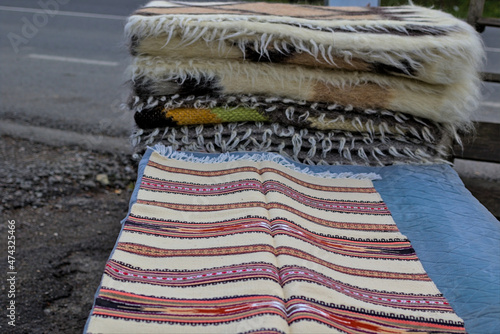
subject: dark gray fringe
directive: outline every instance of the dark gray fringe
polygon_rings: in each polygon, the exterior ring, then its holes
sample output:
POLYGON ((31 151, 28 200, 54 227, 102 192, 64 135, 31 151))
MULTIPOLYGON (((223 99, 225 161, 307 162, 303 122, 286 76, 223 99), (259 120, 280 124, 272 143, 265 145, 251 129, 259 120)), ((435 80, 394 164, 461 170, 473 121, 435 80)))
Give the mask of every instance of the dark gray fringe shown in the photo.
POLYGON ((271 124, 247 122, 239 123, 218 124, 213 126, 195 126, 173 127, 148 131, 136 129, 131 138, 137 156, 148 147, 160 143, 172 147, 176 150, 183 151, 215 153, 240 152, 275 152, 296 161, 308 164, 333 165, 339 164, 360 165, 368 165, 417 164, 446 163, 446 146, 442 144, 434 145, 413 140, 409 141, 402 137, 396 137, 386 136, 384 141, 377 138, 373 138, 368 134, 357 134, 345 131, 314 131, 306 129, 299 129, 292 126, 285 127, 276 123, 271 124))
POLYGON ((373 140, 378 135, 383 141, 386 136, 400 136, 417 139, 427 143, 436 145, 442 142, 444 136, 451 137, 457 137, 457 130, 453 127, 440 124, 430 120, 389 110, 362 109, 351 106, 344 106, 336 104, 302 101, 278 97, 268 97, 256 95, 245 94, 241 95, 196 96, 192 95, 183 97, 178 95, 151 97, 142 100, 139 96, 132 96, 129 100, 129 108, 136 113, 145 112, 159 106, 166 109, 185 108, 212 108, 217 107, 228 108, 245 107, 259 110, 274 123, 279 123, 283 126, 291 125, 300 128, 308 127, 308 118, 314 117, 320 120, 327 119, 332 122, 338 121, 349 122, 359 132, 368 133, 373 140))

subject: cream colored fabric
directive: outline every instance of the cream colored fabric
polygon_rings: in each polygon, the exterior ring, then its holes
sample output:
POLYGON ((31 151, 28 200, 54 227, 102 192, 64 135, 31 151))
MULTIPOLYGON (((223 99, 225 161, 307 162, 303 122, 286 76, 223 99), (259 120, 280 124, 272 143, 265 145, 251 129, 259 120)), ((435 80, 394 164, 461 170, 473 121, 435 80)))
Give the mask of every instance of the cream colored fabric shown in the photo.
MULTIPOLYGON (((134 83, 144 80, 152 95, 173 95, 179 93, 179 84, 186 80, 197 82, 207 81, 211 84, 210 88, 223 94, 250 94, 285 97, 300 100, 334 103, 362 108, 385 109, 394 110, 439 122, 460 124, 469 119, 471 112, 475 109, 479 88, 474 81, 463 81, 448 85, 433 85, 399 77, 363 72, 339 71, 308 68, 293 65, 252 63, 224 60, 173 59, 173 60, 156 57, 135 57, 131 65, 128 75, 134 83)), ((197 95, 197 85, 191 85, 182 89, 191 91, 193 95, 197 95)))
POLYGON ((328 332, 376 333, 414 330, 434 332, 464 333, 463 324, 426 274, 409 242, 398 230, 386 206, 370 180, 319 177, 288 168, 275 161, 243 159, 221 162, 191 159, 188 154, 171 153, 172 158, 153 152, 141 178, 139 191, 105 271, 87 327, 88 333, 163 333, 168 332, 241 333, 256 332, 279 333, 328 332))

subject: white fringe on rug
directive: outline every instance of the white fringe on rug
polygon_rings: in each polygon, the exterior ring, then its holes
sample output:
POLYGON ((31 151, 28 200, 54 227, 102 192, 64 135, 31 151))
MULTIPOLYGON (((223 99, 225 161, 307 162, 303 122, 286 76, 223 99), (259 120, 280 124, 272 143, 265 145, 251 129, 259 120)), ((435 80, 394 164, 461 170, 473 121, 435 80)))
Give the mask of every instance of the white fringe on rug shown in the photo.
POLYGON ((270 161, 298 172, 317 177, 332 179, 346 178, 349 179, 359 179, 378 180, 382 179, 380 175, 376 173, 354 173, 350 172, 336 173, 332 173, 328 171, 322 172, 314 172, 308 167, 301 167, 294 163, 289 161, 279 154, 267 152, 257 153, 245 153, 241 154, 227 153, 207 155, 204 157, 197 157, 191 152, 183 152, 174 150, 171 146, 166 146, 162 144, 156 144, 152 149, 163 156, 173 159, 187 162, 209 164, 224 163, 244 160, 256 162, 270 161))

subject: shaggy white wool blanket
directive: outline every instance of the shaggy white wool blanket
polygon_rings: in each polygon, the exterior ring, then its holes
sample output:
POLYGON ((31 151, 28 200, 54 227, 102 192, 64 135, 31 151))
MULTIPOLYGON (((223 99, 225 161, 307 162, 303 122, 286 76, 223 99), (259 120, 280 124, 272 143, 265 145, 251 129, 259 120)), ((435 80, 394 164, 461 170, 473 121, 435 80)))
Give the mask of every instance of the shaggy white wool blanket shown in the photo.
POLYGON ((125 30, 133 54, 182 58, 227 59, 275 62, 363 71, 380 72, 406 76, 431 83, 444 84, 473 78, 480 67, 484 54, 481 41, 474 29, 463 21, 443 12, 416 6, 384 7, 337 7, 305 6, 270 3, 197 3, 153 1, 129 17, 125 30))
POLYGON ((128 76, 133 83, 144 91, 148 91, 152 96, 177 94, 181 92, 191 94, 195 96, 202 95, 208 90, 216 94, 250 94, 310 101, 332 103, 364 109, 370 108, 394 110, 442 123, 452 124, 459 127, 469 121, 471 113, 476 107, 480 90, 475 80, 465 80, 446 85, 431 84, 402 77, 365 72, 330 70, 283 64, 265 64, 224 60, 171 60, 158 57, 137 57, 133 60, 128 76))

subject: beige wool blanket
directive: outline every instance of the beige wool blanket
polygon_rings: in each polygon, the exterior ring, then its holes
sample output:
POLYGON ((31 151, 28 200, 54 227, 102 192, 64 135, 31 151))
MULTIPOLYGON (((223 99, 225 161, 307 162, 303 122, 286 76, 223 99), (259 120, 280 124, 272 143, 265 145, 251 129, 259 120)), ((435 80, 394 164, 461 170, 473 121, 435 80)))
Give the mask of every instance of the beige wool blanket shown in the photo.
POLYGON ((299 100, 332 103, 364 109, 379 109, 394 110, 439 122, 459 125, 469 120, 470 114, 474 109, 480 89, 475 81, 464 80, 448 85, 427 83, 400 77, 364 72, 329 70, 281 64, 239 62, 230 60, 171 59, 155 57, 135 57, 130 70, 130 78, 142 91, 146 90, 153 96, 170 96, 178 94, 199 96, 207 93, 228 95, 241 94, 251 94, 264 96, 290 98, 299 100))
POLYGON ((404 76, 431 83, 446 84, 462 80, 475 74, 483 56, 481 42, 473 28, 450 15, 440 11, 414 6, 388 7, 330 7, 248 2, 218 3, 200 3, 153 1, 129 17, 125 30, 132 54, 184 59, 188 58, 242 60, 290 64, 367 72, 384 73, 404 76))

